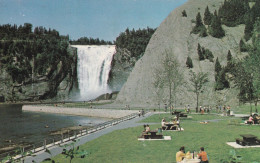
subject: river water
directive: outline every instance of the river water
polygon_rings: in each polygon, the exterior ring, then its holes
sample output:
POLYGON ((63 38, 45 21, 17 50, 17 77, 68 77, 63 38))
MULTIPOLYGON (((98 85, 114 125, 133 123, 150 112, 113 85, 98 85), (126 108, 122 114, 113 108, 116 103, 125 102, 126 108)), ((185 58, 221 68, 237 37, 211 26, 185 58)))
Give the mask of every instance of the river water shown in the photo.
POLYGON ((109 120, 105 118, 99 118, 79 116, 64 115, 56 114, 39 113, 35 112, 22 111, 22 105, 14 104, 13 105, 9 104, 0 104, 0 148, 8 146, 26 143, 32 143, 41 142, 50 135, 51 132, 60 130, 60 129, 69 127, 78 126, 92 126, 96 124, 102 123, 109 120))

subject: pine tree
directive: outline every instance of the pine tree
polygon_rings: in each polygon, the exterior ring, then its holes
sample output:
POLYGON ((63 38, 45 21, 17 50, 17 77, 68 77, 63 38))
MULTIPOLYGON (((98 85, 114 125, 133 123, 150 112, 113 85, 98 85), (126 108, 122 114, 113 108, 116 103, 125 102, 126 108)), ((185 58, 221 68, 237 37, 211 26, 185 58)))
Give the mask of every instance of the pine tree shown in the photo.
POLYGON ((222 69, 222 68, 218 59, 217 57, 215 65, 215 73, 218 74, 222 69))
POLYGON ((200 37, 204 37, 208 36, 206 27, 204 25, 202 26, 201 27, 199 35, 200 37))
POLYGON ((221 25, 221 21, 219 17, 217 15, 216 11, 215 11, 211 24, 209 30, 209 34, 214 37, 219 38, 223 38, 221 37, 225 36, 225 32, 222 27, 221 25))
POLYGON ((230 51, 229 49, 227 57, 227 61, 228 63, 232 60, 232 56, 230 51))
POLYGON ((192 60, 188 55, 186 62, 187 67, 189 68, 193 68, 193 64, 192 60))
POLYGON ((199 59, 200 61, 205 59, 204 56, 202 49, 200 45, 201 44, 198 44, 197 51, 198 51, 199 59))
POLYGON ((185 17, 187 17, 187 14, 185 10, 182 11, 182 16, 185 17))
POLYGON ((247 42, 252 36, 252 34, 254 27, 254 25, 253 27, 255 20, 253 19, 255 19, 253 15, 254 14, 250 14, 246 17, 245 22, 245 24, 244 37, 247 42))
POLYGON ((210 62, 214 62, 213 58, 214 60, 214 56, 212 52, 208 49, 205 50, 205 54, 206 60, 207 58, 210 62))
POLYGON ((216 81, 215 91, 216 90, 222 90, 226 88, 229 88, 230 86, 230 85, 226 77, 226 68, 223 68, 218 74, 216 81))
POLYGON ((231 27, 244 23, 244 19, 245 15, 249 12, 250 8, 249 5, 248 0, 228 0, 230 1, 225 1, 223 5, 219 8, 219 16, 221 17, 223 24, 227 25, 227 26, 231 27))
POLYGON ((203 18, 204 22, 205 25, 210 25, 211 24, 212 16, 212 15, 209 10, 208 6, 207 6, 204 13, 204 20, 203 18))
POLYGON ((199 11, 196 17, 196 27, 199 27, 203 25, 202 20, 200 13, 199 11))
POLYGON ((196 17, 196 24, 193 28, 191 32, 192 33, 196 34, 200 33, 201 29, 202 26, 203 28, 204 24, 202 22, 201 16, 199 11, 196 17))
POLYGON ((246 46, 246 45, 242 39, 241 39, 239 44, 240 50, 240 52, 247 52, 248 50, 246 46))

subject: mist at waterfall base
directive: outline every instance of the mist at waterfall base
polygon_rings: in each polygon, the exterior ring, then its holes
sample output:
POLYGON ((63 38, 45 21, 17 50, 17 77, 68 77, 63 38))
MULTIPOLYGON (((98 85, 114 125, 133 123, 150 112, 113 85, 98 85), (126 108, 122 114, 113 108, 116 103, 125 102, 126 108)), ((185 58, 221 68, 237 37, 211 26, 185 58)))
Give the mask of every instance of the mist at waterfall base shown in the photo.
POLYGON ((114 45, 72 45, 72 47, 77 48, 78 61, 77 62, 77 74, 79 90, 79 93, 73 97, 73 100, 78 101, 85 101, 92 100, 103 94, 109 93, 113 92, 109 89, 108 82, 109 74, 111 66, 112 59, 114 54, 116 53, 116 49, 114 45))

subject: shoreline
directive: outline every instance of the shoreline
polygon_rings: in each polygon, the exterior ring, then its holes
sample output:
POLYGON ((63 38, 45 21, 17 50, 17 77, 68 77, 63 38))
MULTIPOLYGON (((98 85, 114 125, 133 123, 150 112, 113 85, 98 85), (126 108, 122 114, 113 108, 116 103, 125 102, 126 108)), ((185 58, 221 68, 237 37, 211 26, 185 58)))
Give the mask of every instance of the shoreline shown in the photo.
POLYGON ((40 112, 46 113, 63 114, 67 115, 84 116, 96 117, 105 118, 112 118, 110 119, 116 118, 120 118, 134 113, 138 113, 138 110, 125 110, 107 109, 94 109, 88 108, 62 107, 47 106, 31 105, 23 105, 22 108, 23 111, 40 112))

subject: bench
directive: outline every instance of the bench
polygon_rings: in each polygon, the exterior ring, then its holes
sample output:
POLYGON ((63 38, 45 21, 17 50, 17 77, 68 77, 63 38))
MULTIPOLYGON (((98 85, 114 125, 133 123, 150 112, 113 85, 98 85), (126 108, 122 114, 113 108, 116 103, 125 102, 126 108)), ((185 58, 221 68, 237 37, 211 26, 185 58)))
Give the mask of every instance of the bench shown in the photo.
POLYGON ((148 139, 162 139, 163 137, 162 133, 157 131, 158 130, 154 130, 147 133, 145 132, 141 133, 143 134, 139 137, 141 138, 148 139))
POLYGON ((239 143, 243 141, 243 140, 239 138, 236 138, 236 143, 239 144, 241 144, 239 143))

